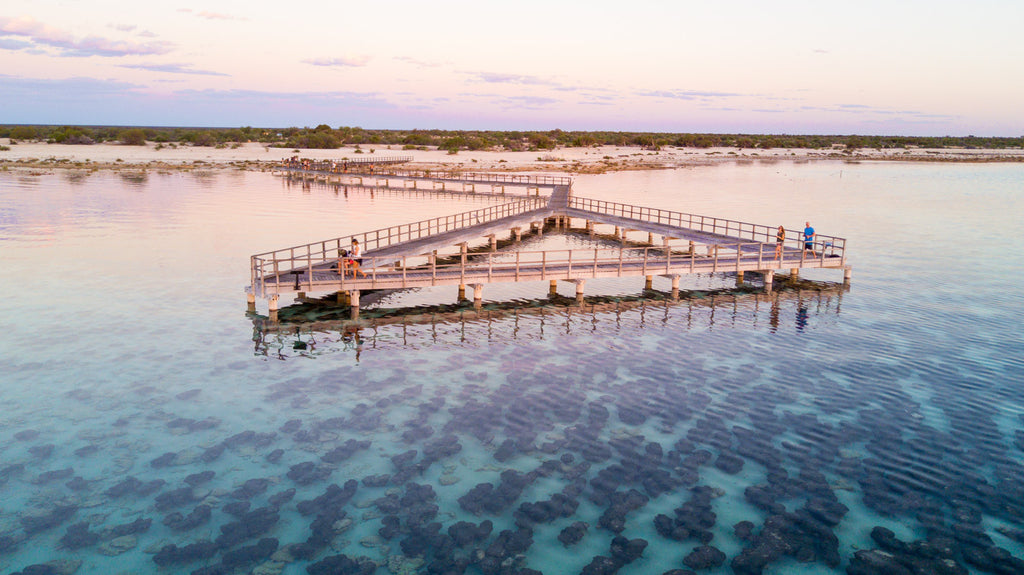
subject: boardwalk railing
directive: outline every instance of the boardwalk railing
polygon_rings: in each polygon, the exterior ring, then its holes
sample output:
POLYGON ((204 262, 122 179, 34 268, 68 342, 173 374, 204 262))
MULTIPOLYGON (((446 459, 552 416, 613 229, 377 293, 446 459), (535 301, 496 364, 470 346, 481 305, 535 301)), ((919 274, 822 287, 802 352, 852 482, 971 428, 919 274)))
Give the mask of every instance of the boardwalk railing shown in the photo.
MULTIPOLYGON (((287 161, 280 166, 282 170, 300 173, 334 174, 345 175, 348 168, 365 169, 366 165, 374 166, 371 172, 354 171, 353 175, 369 175, 385 177, 438 180, 462 181, 474 183, 487 183, 497 185, 543 186, 548 187, 572 185, 573 180, 569 177, 559 176, 489 173, 468 172, 447 170, 402 170, 376 167, 386 162, 374 162, 367 158, 360 158, 358 162, 349 160, 316 161, 302 160, 295 162, 287 161)), ((389 163, 402 163, 397 160, 389 163)))
POLYGON ((272 251, 251 256, 251 286, 266 285, 267 278, 273 278, 271 282, 279 282, 282 274, 293 273, 297 270, 309 270, 326 263, 336 263, 340 250, 349 248, 352 239, 359 240, 364 252, 376 250, 397 244, 487 223, 499 219, 523 214, 547 207, 547 200, 542 198, 528 198, 513 202, 490 206, 476 210, 419 221, 272 251))
MULTIPOLYGON (((568 208, 604 215, 687 229, 704 233, 775 244, 777 228, 769 226, 719 218, 586 198, 572 197, 569 201, 568 208)), ((837 255, 845 260, 845 238, 815 234, 814 251, 828 251, 830 256, 837 255)), ((804 245, 802 230, 787 230, 785 247, 802 249, 804 245)))
MULTIPOLYGON (((794 267, 842 267, 840 257, 820 252, 813 258, 791 251, 775 259, 775 245, 761 242, 740 242, 719 245, 708 254, 698 254, 696 250, 681 251, 678 247, 632 247, 516 252, 490 252, 460 255, 452 262, 429 261, 424 265, 408 265, 408 257, 364 257, 362 267, 367 276, 358 278, 347 275, 339 275, 336 267, 315 269, 316 259, 301 256, 290 260, 273 260, 277 266, 289 262, 295 271, 293 278, 276 273, 266 275, 267 283, 260 284, 264 293, 277 293, 281 291, 359 289, 391 289, 459 284, 633 276, 731 272, 782 269, 794 267)), ((327 259, 336 264, 335 256, 327 259)), ((411 258, 422 260, 422 255, 411 258)))
POLYGON ((337 160, 317 160, 293 158, 284 160, 281 165, 282 168, 300 169, 320 171, 333 165, 341 166, 342 165, 356 166, 375 165, 389 165, 409 162, 413 160, 413 156, 375 156, 373 157, 345 158, 337 160))

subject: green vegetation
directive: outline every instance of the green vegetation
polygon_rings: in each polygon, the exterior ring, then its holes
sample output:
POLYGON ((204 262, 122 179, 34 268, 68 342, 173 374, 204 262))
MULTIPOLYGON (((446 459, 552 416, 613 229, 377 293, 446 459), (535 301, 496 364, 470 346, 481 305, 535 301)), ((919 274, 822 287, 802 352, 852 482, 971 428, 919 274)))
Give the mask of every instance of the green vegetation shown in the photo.
POLYGON ((146 142, 146 135, 144 130, 139 128, 135 128, 131 129, 123 130, 118 137, 122 144, 131 145, 144 146, 146 142))
POLYGON ((112 141, 127 142, 124 135, 129 134, 134 143, 142 133, 142 140, 165 144, 178 143, 185 145, 229 147, 254 141, 268 146, 296 149, 331 149, 356 145, 394 146, 399 149, 420 149, 434 147, 454 153, 464 150, 542 151, 561 147, 638 146, 652 151, 670 147, 763 149, 792 148, 825 149, 839 148, 849 151, 860 149, 902 149, 911 147, 928 148, 1006 149, 1024 147, 1024 137, 986 137, 964 136, 927 137, 909 136, 738 134, 664 133, 548 130, 544 131, 408 130, 377 130, 343 126, 336 129, 322 123, 314 128, 252 128, 119 127, 115 126, 40 126, 12 125, 0 126, 0 136, 17 140, 39 140, 52 143, 83 144, 112 141))
POLYGON ((7 136, 12 139, 23 140, 34 140, 37 136, 37 131, 35 127, 29 126, 16 126, 11 128, 7 136))

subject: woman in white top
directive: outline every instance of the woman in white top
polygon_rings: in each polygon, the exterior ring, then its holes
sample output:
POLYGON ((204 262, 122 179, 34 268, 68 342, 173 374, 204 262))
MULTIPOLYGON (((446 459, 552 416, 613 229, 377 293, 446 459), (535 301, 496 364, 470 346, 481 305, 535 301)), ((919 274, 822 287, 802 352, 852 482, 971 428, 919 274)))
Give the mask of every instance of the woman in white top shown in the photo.
POLYGON ((347 262, 353 269, 353 278, 358 273, 365 277, 367 276, 360 268, 362 262, 361 251, 361 247, 358 241, 354 237, 351 242, 351 249, 349 253, 349 258, 347 262))

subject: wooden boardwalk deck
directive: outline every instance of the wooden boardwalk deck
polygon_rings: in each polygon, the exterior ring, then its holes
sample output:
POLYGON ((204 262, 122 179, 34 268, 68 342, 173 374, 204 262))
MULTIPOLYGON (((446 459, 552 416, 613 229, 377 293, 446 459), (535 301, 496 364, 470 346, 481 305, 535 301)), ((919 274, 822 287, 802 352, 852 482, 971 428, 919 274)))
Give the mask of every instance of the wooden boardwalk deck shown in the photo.
MULTIPOLYGON (((359 290, 396 289, 445 285, 474 285, 477 297, 483 283, 568 280, 576 282, 579 292, 587 279, 612 277, 661 275, 676 278, 682 274, 760 271, 770 276, 778 269, 829 268, 845 269, 844 278, 849 278, 844 238, 818 235, 814 256, 804 254, 799 231, 790 230, 782 258, 775 259, 775 227, 639 206, 574 197, 568 179, 531 176, 432 173, 448 182, 492 182, 503 177, 518 179, 520 184, 551 189, 547 198, 531 197, 459 214, 253 255, 251 261, 250 305, 256 296, 269 299, 273 310, 279 295, 300 292, 349 292, 358 306, 359 290), (619 248, 499 252, 496 248, 496 235, 509 233, 517 240, 523 227, 543 231, 546 224, 562 230, 572 218, 583 219, 592 234, 596 225, 613 226, 619 248), (348 248, 351 239, 359 239, 364 251, 362 268, 366 277, 341 276, 337 271, 339 250, 348 248), (467 245, 482 238, 490 238, 491 252, 468 254, 467 245), (438 263, 437 251, 462 246, 456 262, 438 263), (627 235, 634 231, 647 232, 649 241, 639 245, 627 241, 627 235), (654 245, 653 235, 661 236, 661 245, 654 245)), ((417 171, 390 175, 397 178, 431 178, 417 171)))

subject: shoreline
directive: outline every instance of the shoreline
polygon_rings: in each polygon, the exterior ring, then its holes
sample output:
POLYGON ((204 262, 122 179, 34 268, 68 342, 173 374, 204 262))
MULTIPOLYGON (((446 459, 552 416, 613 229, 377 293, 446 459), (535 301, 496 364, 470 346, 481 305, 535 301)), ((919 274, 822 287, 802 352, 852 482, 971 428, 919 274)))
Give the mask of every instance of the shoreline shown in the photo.
POLYGON ((270 147, 255 143, 220 148, 146 143, 145 147, 114 144, 71 145, 30 142, 12 145, 1 139, 0 144, 9 148, 0 152, 0 171, 65 169, 80 170, 183 171, 221 169, 253 171, 269 171, 285 159, 295 156, 303 159, 326 160, 361 159, 412 156, 412 161, 401 166, 411 169, 434 169, 499 172, 554 172, 570 174, 594 174, 618 171, 672 169, 703 166, 734 162, 887 161, 981 163, 1007 163, 1024 162, 1024 149, 860 149, 848 151, 841 149, 815 149, 663 148, 659 150, 612 146, 529 151, 461 151, 455 154, 435 149, 404 150, 396 146, 374 147, 362 146, 333 149, 294 149, 270 147))

